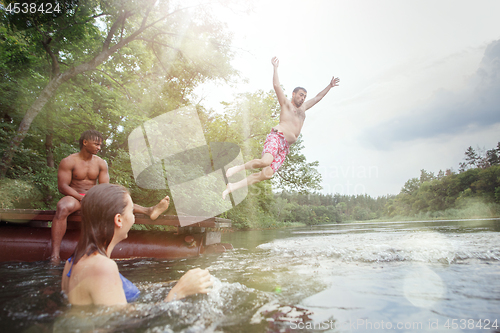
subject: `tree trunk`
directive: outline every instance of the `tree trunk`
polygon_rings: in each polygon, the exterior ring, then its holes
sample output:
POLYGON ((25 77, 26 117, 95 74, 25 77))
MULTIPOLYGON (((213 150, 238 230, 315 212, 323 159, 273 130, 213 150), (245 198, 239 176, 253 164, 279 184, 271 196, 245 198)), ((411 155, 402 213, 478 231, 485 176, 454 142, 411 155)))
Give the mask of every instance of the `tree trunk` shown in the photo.
POLYGON ((60 85, 79 74, 89 70, 93 70, 107 59, 113 53, 135 38, 140 33, 133 34, 133 38, 127 39, 126 42, 120 42, 113 47, 104 51, 88 62, 72 68, 63 73, 52 78, 36 100, 27 111, 19 127, 17 132, 6 149, 2 158, 2 164, 0 167, 0 178, 5 176, 6 173, 11 164, 14 154, 27 134, 32 122, 45 105, 54 94, 60 85))
MULTIPOLYGON (((75 67, 70 68, 63 73, 59 73, 53 76, 47 85, 36 100, 27 111, 20 125, 16 134, 10 142, 4 153, 0 167, 0 178, 4 177, 7 171, 10 167, 15 153, 26 136, 32 122, 45 105, 54 95, 60 85, 79 74, 87 71, 96 69, 101 64, 109 58, 112 54, 138 37, 143 32, 155 24, 146 25, 146 20, 154 2, 150 2, 150 7, 147 12, 140 27, 129 36, 121 40, 117 43, 110 47, 111 40, 119 26, 127 19, 130 13, 123 13, 115 22, 108 33, 108 36, 103 45, 103 49, 99 54, 89 61, 75 67)), ((160 22, 161 20, 155 21, 160 22)))
POLYGON ((45 144, 46 150, 46 154, 47 166, 53 168, 55 167, 53 151, 53 135, 52 131, 46 135, 45 144))
POLYGON ((60 75, 50 80, 37 99, 27 111, 20 125, 16 134, 10 142, 4 153, 0 170, 0 177, 4 177, 12 162, 12 159, 16 151, 25 137, 29 129, 32 122, 47 102, 53 95, 59 86, 63 83, 60 79, 62 75, 60 75))

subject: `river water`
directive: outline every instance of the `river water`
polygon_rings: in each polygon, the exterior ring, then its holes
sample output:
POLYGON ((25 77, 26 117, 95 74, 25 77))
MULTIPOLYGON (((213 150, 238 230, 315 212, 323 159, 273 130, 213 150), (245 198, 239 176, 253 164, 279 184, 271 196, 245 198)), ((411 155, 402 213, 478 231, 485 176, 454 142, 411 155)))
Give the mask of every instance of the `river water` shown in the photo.
POLYGON ((322 332, 500 332, 500 220, 351 223, 288 229, 224 233, 223 242, 232 243, 235 249, 220 255, 206 255, 193 259, 172 261, 152 259, 119 261, 120 272, 136 284, 142 291, 140 300, 125 308, 87 307, 69 307, 60 293, 60 277, 63 267, 51 267, 47 262, 25 263, 0 263, 0 329, 4 332, 322 332), (209 295, 201 295, 170 303, 162 302, 172 285, 171 280, 179 278, 186 270, 195 267, 208 268, 214 277, 214 287, 209 295))

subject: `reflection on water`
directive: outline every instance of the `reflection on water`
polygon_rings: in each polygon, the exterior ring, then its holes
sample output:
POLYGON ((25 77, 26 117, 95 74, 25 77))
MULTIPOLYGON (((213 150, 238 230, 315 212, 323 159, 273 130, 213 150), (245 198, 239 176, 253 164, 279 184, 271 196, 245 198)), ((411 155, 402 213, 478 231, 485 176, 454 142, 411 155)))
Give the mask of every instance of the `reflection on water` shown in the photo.
POLYGON ((435 221, 338 224, 303 228, 225 233, 222 241, 232 243, 236 250, 219 255, 210 255, 188 260, 174 260, 138 259, 119 262, 120 271, 141 289, 141 298, 131 306, 124 308, 86 307, 69 307, 59 292, 62 266, 54 268, 45 263, 0 263, 0 327, 7 332, 79 332, 96 330, 111 332, 263 332, 295 331, 360 332, 377 330, 400 332, 487 332, 500 331, 500 220, 470 220, 466 221, 435 221), (216 279, 212 293, 170 303, 162 302, 175 280, 192 267, 208 268, 216 279))

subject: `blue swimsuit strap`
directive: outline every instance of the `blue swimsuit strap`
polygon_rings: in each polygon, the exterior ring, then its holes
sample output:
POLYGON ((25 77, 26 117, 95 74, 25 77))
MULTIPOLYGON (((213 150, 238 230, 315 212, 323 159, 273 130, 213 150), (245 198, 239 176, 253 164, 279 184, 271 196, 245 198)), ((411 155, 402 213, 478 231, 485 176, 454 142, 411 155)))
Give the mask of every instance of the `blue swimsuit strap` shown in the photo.
MULTIPOLYGON (((140 291, 132 282, 127 279, 120 273, 119 273, 121 281, 122 281, 122 285, 126 298, 127 302, 131 302, 136 300, 139 296, 140 295, 140 291)), ((70 270, 67 274, 68 277, 70 277, 74 262, 73 260, 72 262, 72 258, 71 256, 68 260, 71 264, 70 270)))
POLYGON ((73 258, 71 256, 68 260, 69 263, 70 261, 71 265, 69 272, 67 273, 67 277, 70 277, 71 276, 71 272, 73 267, 73 263, 71 259, 73 258))
POLYGON ((132 282, 127 279, 120 273, 120 277, 122 281, 123 288, 126 298, 127 302, 131 302, 136 300, 140 295, 140 291, 132 282))

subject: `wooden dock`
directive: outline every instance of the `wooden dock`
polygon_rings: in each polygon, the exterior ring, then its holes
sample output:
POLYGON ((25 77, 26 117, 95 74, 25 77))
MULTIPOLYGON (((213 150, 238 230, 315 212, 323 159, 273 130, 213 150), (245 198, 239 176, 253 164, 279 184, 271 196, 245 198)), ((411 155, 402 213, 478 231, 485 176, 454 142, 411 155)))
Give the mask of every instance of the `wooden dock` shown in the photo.
MULTIPOLYGON (((156 225, 162 225, 173 226, 181 228, 191 228, 195 227, 200 228, 230 228, 232 225, 231 220, 217 217, 183 217, 184 220, 189 219, 195 222, 184 227, 181 227, 177 216, 171 215, 161 215, 154 221, 150 219, 147 215, 141 214, 135 214, 135 224, 156 225), (201 222, 196 222, 201 220, 201 222)), ((52 221, 55 215, 55 210, 14 209, 13 209, 0 209, 0 221, 15 223, 25 223, 29 226, 48 227, 48 223, 52 221)), ((81 216, 80 211, 78 211, 68 216, 68 228, 72 224, 76 224, 81 222, 81 216)))
MULTIPOLYGON (((154 222, 147 215, 136 214, 135 224, 167 226, 175 227, 170 231, 144 230, 132 230, 128 232, 128 237, 117 245, 112 254, 113 258, 126 258, 149 257, 171 259, 186 258, 195 256, 205 253, 220 253, 233 248, 231 244, 221 243, 221 231, 225 228, 231 228, 231 220, 215 217, 182 217, 184 223, 190 219, 196 223, 182 227, 177 216, 167 215, 160 215, 154 222)), ((47 260, 50 254, 51 246, 51 232, 49 223, 53 220, 56 210, 10 209, 0 209, 0 261, 34 261, 47 260)), ((68 216, 67 230, 61 245, 61 258, 66 259, 72 254, 79 238, 81 218, 80 210, 68 216)))

